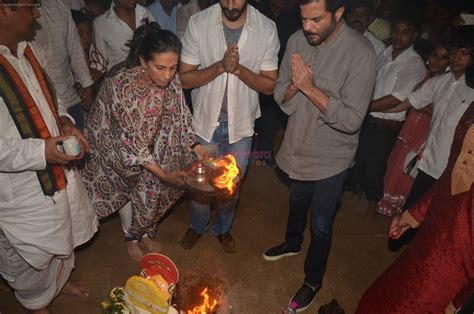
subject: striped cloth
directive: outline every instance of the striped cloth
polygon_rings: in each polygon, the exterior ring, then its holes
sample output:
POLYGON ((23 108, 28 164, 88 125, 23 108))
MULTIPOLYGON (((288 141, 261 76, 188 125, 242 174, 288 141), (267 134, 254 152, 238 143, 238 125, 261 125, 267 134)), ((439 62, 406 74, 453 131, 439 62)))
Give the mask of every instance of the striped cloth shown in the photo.
MULTIPOLYGON (((0 54, 0 95, 3 99, 20 134, 23 139, 32 138, 49 139, 51 136, 44 120, 35 102, 21 78, 5 57, 0 54)), ((55 118, 56 122, 59 126, 59 118, 57 108, 56 97, 53 86, 28 45, 25 49, 25 55, 33 68, 34 74, 40 83, 41 89, 55 118)), ((47 164, 46 169, 37 171, 37 175, 43 191, 45 195, 51 196, 57 191, 64 189, 66 186, 66 180, 64 171, 61 165, 55 165, 47 164)))

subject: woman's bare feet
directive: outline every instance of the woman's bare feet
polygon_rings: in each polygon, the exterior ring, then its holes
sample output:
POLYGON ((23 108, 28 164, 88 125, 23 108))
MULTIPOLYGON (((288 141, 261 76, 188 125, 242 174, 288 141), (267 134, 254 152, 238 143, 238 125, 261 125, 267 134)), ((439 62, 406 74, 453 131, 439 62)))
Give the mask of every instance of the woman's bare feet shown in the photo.
POLYGON ((127 248, 127 250, 132 260, 137 261, 135 262, 140 262, 141 259, 144 254, 143 253, 139 246, 138 241, 128 241, 126 242, 127 248))
POLYGON ((62 294, 71 295, 69 296, 85 297, 89 296, 89 290, 85 285, 84 283, 80 282, 67 282, 61 291, 62 294))
POLYGON ((142 238, 143 243, 148 251, 152 252, 153 253, 159 253, 162 249, 161 245, 158 242, 151 238, 146 235, 145 234, 142 238))

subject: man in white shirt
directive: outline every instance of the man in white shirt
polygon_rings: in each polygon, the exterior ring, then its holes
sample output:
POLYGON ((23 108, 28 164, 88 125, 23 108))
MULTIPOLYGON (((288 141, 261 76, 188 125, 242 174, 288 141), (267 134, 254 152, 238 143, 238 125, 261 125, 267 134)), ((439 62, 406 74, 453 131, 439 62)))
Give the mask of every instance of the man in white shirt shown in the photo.
MULTIPOLYGON (((144 7, 137 4, 137 0, 114 0, 110 9, 104 14, 98 17, 94 21, 94 42, 96 47, 107 63, 106 70, 110 70, 113 66, 125 60, 128 57, 129 49, 125 44, 132 39, 134 31, 140 26, 144 24, 146 20, 150 21, 155 21, 151 13, 144 7)), ((90 57, 92 64, 96 63, 97 65, 101 64, 101 60, 97 60, 95 55, 91 53, 90 57)), ((97 70, 104 71, 98 67, 97 70)))
POLYGON ((76 26, 72 18, 71 12, 67 4, 62 0, 43 0, 40 9, 41 17, 37 20, 41 27, 37 32, 34 40, 43 48, 48 65, 48 73, 54 84, 57 94, 58 102, 67 109, 76 121, 76 126, 83 131, 84 119, 84 115, 83 108, 88 109, 92 104, 93 100, 93 94, 92 87, 93 83, 85 57, 84 52, 76 26), (82 86, 81 98, 80 99, 75 87, 76 81, 82 86))
POLYGON ((354 166, 348 180, 349 188, 359 187, 365 190, 365 195, 369 201, 368 212, 375 208, 383 193, 383 180, 386 170, 388 157, 391 152, 405 117, 405 112, 391 113, 386 111, 396 106, 406 99, 426 74, 426 70, 423 60, 414 50, 412 45, 417 36, 416 20, 409 16, 401 16, 395 22, 392 28, 392 44, 377 59, 377 74, 375 88, 371 103, 369 107, 369 114, 362 129, 354 166))
MULTIPOLYGON (((192 93, 193 113, 193 126, 202 144, 214 144, 218 146, 218 155, 234 154, 240 169, 240 177, 243 178, 247 166, 254 130, 254 120, 260 116, 258 92, 268 95, 272 93, 278 74, 278 61, 279 41, 275 24, 260 13, 245 0, 222 1, 192 16, 182 41, 183 45, 180 67, 180 74, 183 87, 188 89, 195 88, 192 93)), ((229 232, 238 198, 238 192, 228 201, 217 205, 217 218, 212 228, 212 233, 218 238, 226 252, 231 253, 235 252, 235 243, 229 232)), ((209 203, 191 200, 191 226, 181 242, 184 249, 192 248, 201 234, 206 230, 209 219, 209 203)))
POLYGON ((368 29, 369 24, 373 21, 374 17, 374 4, 372 0, 354 0, 350 2, 349 11, 347 17, 347 21, 348 25, 363 34, 371 43, 375 50, 377 57, 385 50, 385 44, 372 33, 368 29))
POLYGON ((147 8, 151 13, 156 21, 162 29, 168 30, 176 34, 177 28, 177 12, 181 5, 178 0, 156 0, 151 4, 147 8))
POLYGON ((89 146, 83 135, 73 125, 64 107, 55 105, 54 90, 44 71, 45 59, 39 46, 30 42, 34 37, 34 21, 40 15, 33 0, 0 0, 0 273, 14 291, 17 299, 31 313, 49 313, 47 308, 52 300, 61 292, 85 297, 89 294, 84 286, 67 282, 74 266, 74 247, 88 241, 97 229, 97 217, 89 205, 82 182, 75 172, 62 167, 79 158, 65 155, 57 146, 69 135, 75 135, 81 144, 81 158, 89 146), (78 195, 84 195, 87 200, 79 199, 78 195))
POLYGON ((465 74, 467 68, 474 63, 474 26, 464 26, 455 30, 452 35, 449 67, 451 71, 442 75, 431 78, 421 88, 409 95, 409 97, 399 105, 391 110, 391 112, 399 112, 404 111, 412 107, 418 110, 433 103, 433 112, 428 135, 418 165, 418 174, 404 205, 405 209, 411 207, 432 185, 442 174, 446 167, 455 130, 461 117, 474 100, 474 89, 466 85, 465 74))

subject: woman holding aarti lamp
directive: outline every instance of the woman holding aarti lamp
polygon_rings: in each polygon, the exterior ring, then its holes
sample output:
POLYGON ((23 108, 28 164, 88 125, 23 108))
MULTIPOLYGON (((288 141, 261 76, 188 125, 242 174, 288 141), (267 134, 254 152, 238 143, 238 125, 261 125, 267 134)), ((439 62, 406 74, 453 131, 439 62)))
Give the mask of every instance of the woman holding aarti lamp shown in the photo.
POLYGON ((192 128, 192 118, 184 99, 180 81, 176 72, 181 49, 180 41, 173 33, 160 29, 157 23, 149 23, 138 28, 131 43, 130 55, 126 61, 108 73, 99 92, 97 99, 88 117, 85 134, 93 146, 87 160, 83 175, 92 203, 99 217, 104 217, 119 211, 130 257, 138 262, 143 254, 138 242, 143 243, 148 250, 154 252, 159 251, 159 244, 151 239, 155 236, 158 221, 183 193, 178 187, 184 183, 183 160, 188 162, 197 156, 202 159, 206 151, 197 141, 192 128))

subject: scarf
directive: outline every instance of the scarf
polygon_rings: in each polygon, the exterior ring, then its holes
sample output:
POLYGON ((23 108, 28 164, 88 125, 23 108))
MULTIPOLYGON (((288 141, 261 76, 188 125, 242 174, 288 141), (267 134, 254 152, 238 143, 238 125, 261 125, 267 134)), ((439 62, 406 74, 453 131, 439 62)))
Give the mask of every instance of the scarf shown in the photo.
MULTIPOLYGON (((20 134, 23 139, 33 138, 48 139, 51 135, 43 118, 35 102, 22 79, 13 67, 4 56, 0 54, 0 95, 3 99, 20 134)), ((32 52, 31 48, 27 45, 24 52, 26 58, 32 66, 34 74, 38 81, 49 106, 59 127, 59 118, 57 110, 56 95, 52 84, 47 75, 32 52)), ((42 170, 36 172, 44 194, 50 196, 66 187, 66 180, 64 171, 61 165, 55 165, 47 164, 46 169, 42 170)))

